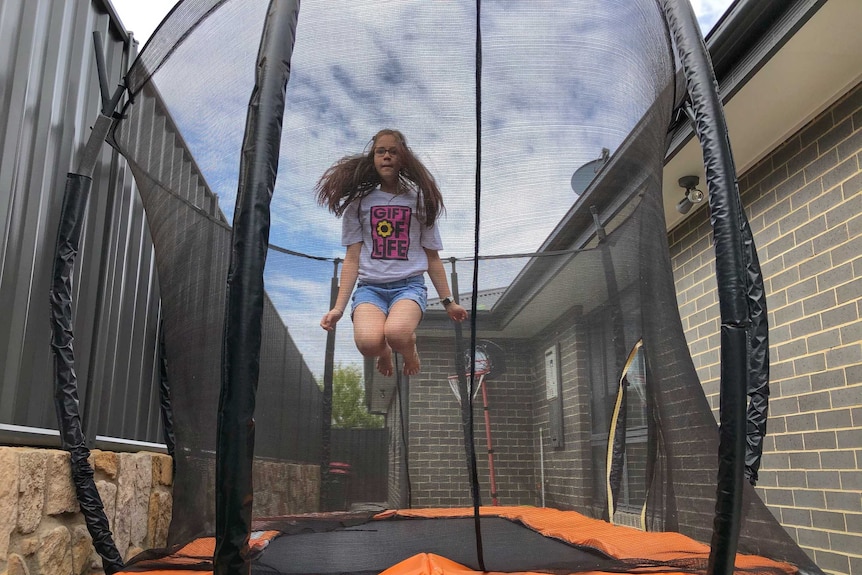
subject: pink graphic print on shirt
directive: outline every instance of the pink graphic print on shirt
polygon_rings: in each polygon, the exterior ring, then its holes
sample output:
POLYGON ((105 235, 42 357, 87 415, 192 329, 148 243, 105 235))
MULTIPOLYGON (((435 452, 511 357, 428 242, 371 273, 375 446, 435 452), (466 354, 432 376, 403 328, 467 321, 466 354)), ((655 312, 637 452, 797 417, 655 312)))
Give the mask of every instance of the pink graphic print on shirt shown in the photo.
POLYGON ((410 242, 409 236, 412 210, 409 206, 375 206, 371 208, 370 213, 371 232, 373 248, 371 255, 373 259, 396 260, 408 260, 408 254, 410 242))

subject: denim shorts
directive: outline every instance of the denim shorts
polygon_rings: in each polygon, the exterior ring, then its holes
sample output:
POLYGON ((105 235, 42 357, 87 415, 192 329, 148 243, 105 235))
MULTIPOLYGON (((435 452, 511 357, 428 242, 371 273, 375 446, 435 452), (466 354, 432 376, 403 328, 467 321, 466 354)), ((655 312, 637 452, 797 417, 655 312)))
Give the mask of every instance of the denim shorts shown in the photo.
POLYGON ((352 305, 351 318, 358 305, 368 303, 375 305, 387 315, 395 302, 406 299, 416 302, 424 315, 427 305, 427 289, 425 282, 424 275, 417 275, 400 280, 383 283, 370 283, 360 280, 352 296, 352 305))

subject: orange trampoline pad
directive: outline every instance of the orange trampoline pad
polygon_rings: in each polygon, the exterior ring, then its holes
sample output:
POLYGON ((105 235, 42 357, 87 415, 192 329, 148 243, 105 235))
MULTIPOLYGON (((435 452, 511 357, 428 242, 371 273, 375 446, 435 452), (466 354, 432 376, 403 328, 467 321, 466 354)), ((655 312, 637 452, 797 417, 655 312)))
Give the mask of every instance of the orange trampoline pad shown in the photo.
MULTIPOLYGON (((574 545, 597 550, 613 558, 642 563, 632 566, 632 572, 641 573, 659 572, 669 575, 691 575, 691 570, 675 570, 674 561, 707 563, 710 550, 708 546, 676 532, 644 532, 630 527, 614 525, 604 521, 587 517, 577 512, 533 507, 480 507, 481 517, 498 517, 519 523, 544 536, 574 545), (666 563, 662 565, 644 566, 643 560, 666 563)), ((208 537, 195 540, 159 558, 132 562, 122 573, 148 573, 152 575, 188 575, 190 571, 203 575, 211 574, 215 539, 208 537)), ((382 575, 472 575, 482 573, 439 555, 428 553, 419 553, 382 571, 382 575)), ((436 508, 432 509, 398 510, 384 511, 373 516, 374 522, 393 519, 468 518, 474 516, 471 508, 436 508)), ((736 570, 748 573, 785 573, 792 575, 798 571, 793 565, 758 556, 738 554, 735 563, 736 570)), ((253 555, 263 554, 270 541, 282 534, 278 531, 255 532, 250 540, 250 547, 253 555)), ((511 574, 548 574, 540 571, 506 571, 511 574)), ((577 571, 585 575, 597 575, 611 572, 595 571, 577 571)), ((505 573, 501 571, 489 571, 485 573, 505 573)))
MULTIPOLYGON (((129 565, 117 574, 130 573, 147 573, 153 575, 189 575, 191 570, 201 575, 212 574, 212 562, 216 542, 214 537, 202 537, 194 540, 170 552, 166 550, 164 555, 157 559, 146 559, 138 561, 133 558, 129 565)), ((249 546, 252 553, 258 553, 264 549, 270 541, 282 533, 275 531, 264 531, 252 534, 249 541, 249 546)))
MULTIPOLYGON (((421 554, 404 561, 381 573, 380 575, 476 575, 480 574, 487 575, 503 575, 502 572, 489 571, 485 572, 475 571, 457 563, 433 554, 421 554)), ((504 575, 548 575, 547 572, 508 572, 504 575)), ((662 575, 691 575, 691 572, 678 572, 668 571, 661 569, 662 575)), ((611 575, 607 572, 590 571, 582 571, 578 575, 611 575)))
MULTIPOLYGON (((677 532, 646 532, 626 526, 615 525, 602 520, 590 518, 574 511, 561 511, 557 509, 519 506, 515 507, 480 507, 480 515, 487 517, 496 516, 519 522, 543 535, 577 545, 597 549, 610 556, 619 559, 643 559, 659 561, 670 561, 682 559, 709 559, 710 547, 677 532)), ((425 518, 442 517, 468 517, 473 515, 473 510, 465 508, 441 509, 391 510, 375 515, 376 519, 391 517, 421 517, 425 518)), ((792 565, 758 556, 738 554, 735 563, 736 568, 745 570, 763 568, 782 571, 791 574, 798 570, 792 565)))

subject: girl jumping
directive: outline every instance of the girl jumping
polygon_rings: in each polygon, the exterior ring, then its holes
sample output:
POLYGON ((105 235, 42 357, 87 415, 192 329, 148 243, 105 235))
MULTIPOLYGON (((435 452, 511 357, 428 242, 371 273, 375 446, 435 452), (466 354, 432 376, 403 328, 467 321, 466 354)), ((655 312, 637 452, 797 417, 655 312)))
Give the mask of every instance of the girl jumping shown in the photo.
POLYGON ((442 197, 434 178, 407 145, 404 136, 398 130, 384 129, 376 134, 367 153, 343 158, 325 172, 315 188, 318 202, 342 219, 342 243, 346 248, 336 305, 322 317, 320 326, 329 332, 342 317, 352 292, 352 316, 356 346, 363 356, 377 358, 377 370, 386 377, 393 374, 393 350, 404 357, 403 374, 410 376, 420 372, 420 360, 416 345, 415 331, 426 309, 428 295, 423 274, 427 272, 450 319, 460 322, 467 318, 467 311, 452 299, 445 270, 438 253, 442 244, 436 222, 444 207, 442 197))

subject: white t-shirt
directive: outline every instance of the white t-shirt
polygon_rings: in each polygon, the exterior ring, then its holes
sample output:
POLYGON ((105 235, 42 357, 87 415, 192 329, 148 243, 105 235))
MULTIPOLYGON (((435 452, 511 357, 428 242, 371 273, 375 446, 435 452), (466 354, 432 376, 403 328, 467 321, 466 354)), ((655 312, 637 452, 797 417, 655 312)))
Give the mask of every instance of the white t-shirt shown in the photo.
POLYGON ((436 224, 428 227, 421 224, 416 213, 417 194, 415 190, 399 195, 384 192, 378 187, 365 197, 350 204, 342 215, 342 243, 345 247, 362 241, 359 265, 359 279, 369 283, 383 283, 400 280, 427 272, 428 260, 424 248, 440 251, 443 246, 436 224))

